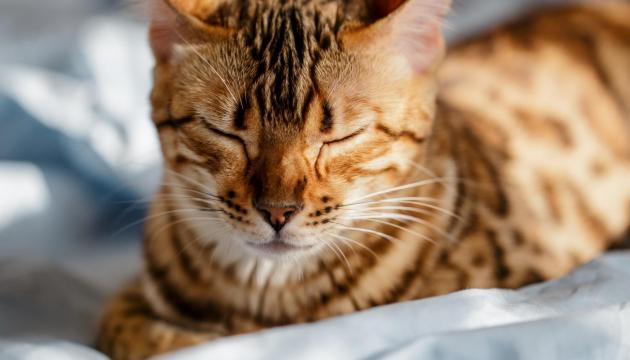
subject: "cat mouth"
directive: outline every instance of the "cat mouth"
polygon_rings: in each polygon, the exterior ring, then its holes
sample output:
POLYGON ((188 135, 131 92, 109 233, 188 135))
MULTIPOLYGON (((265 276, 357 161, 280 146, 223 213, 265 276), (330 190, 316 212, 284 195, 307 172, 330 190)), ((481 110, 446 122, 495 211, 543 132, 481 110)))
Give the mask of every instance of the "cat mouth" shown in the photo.
POLYGON ((290 252, 303 251, 311 249, 314 245, 301 246, 290 244, 278 239, 275 239, 269 242, 261 243, 247 242, 248 245, 253 248, 266 254, 275 255, 290 253, 290 252))

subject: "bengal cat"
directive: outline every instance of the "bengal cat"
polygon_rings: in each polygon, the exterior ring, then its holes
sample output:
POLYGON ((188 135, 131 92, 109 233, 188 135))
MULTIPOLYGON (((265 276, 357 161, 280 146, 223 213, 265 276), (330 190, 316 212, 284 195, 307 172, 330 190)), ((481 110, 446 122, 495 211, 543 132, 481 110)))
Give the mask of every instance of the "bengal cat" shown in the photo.
POLYGON ((115 359, 139 359, 217 338, 280 325, 309 322, 385 304, 442 294, 465 288, 514 287, 562 275, 603 251, 627 230, 630 217, 630 5, 618 3, 547 11, 453 48, 445 60, 441 24, 450 3, 446 0, 375 0, 371 2, 323 0, 156 1, 150 37, 156 60, 152 116, 158 129, 165 163, 163 183, 147 217, 143 275, 115 298, 105 313, 98 346, 115 359))

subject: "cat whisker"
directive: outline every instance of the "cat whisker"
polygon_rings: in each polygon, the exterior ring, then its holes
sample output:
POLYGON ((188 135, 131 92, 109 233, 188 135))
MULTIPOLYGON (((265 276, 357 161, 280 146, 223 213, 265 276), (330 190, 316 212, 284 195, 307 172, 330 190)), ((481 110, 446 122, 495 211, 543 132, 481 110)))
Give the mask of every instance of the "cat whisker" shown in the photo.
POLYGON ((218 199, 219 197, 213 193, 212 189, 211 189, 206 185, 190 177, 174 171, 164 167, 164 171, 168 172, 169 174, 177 177, 190 184, 196 185, 200 188, 206 191, 204 194, 211 197, 216 198, 218 199))
POLYGON ((377 207, 358 209, 351 209, 344 211, 343 216, 366 216, 379 215, 383 214, 383 211, 396 211, 391 213, 412 216, 416 217, 415 213, 421 216, 433 215, 435 213, 431 210, 417 208, 401 209, 402 208, 406 208, 408 207, 386 206, 381 207, 377 207), (399 210, 401 212, 396 212, 399 210))
POLYGON ((220 201, 212 198, 208 198, 203 195, 203 193, 192 190, 183 190, 189 192, 187 193, 172 192, 168 193, 157 193, 154 200, 158 201, 163 200, 170 200, 172 203, 177 204, 177 200, 183 204, 187 204, 190 205, 191 202, 194 205, 201 203, 210 207, 216 206, 221 203, 220 201))
POLYGON ((431 202, 435 203, 440 201, 434 198, 428 197, 399 197, 397 198, 387 198, 379 200, 374 200, 370 199, 365 201, 345 204, 339 205, 339 208, 349 207, 353 206, 374 204, 384 202, 408 201, 425 202, 429 203, 431 202))
POLYGON ((426 167, 422 165, 411 160, 404 161, 411 166, 418 171, 419 171, 426 175, 430 178, 436 178, 440 177, 437 174, 426 167))
MULTIPOLYGON (((139 207, 144 204, 152 203, 158 201, 169 204, 176 205, 176 200, 191 200, 201 202, 211 206, 215 204, 211 201, 195 197, 175 194, 171 194, 157 193, 152 196, 152 198, 140 199, 132 201, 120 203, 126 203, 130 204, 124 208, 116 217, 114 221, 116 222, 121 221, 122 218, 131 211, 139 207)), ((200 209, 203 211, 203 208, 200 209)))
POLYGON ((374 219, 364 219, 364 221, 373 222, 388 226, 390 226, 396 228, 413 235, 419 237, 424 240, 433 244, 437 243, 436 242, 435 240, 424 234, 414 231, 392 222, 382 220, 374 219))
POLYGON ((138 199, 130 201, 120 201, 115 203, 120 204, 130 204, 134 205, 150 203, 157 199, 168 200, 175 200, 179 199, 201 201, 209 203, 217 203, 217 201, 213 199, 207 199, 199 198, 194 196, 184 195, 169 193, 157 193, 149 197, 145 197, 138 199))
MULTIPOLYGON (((391 203, 407 205, 414 205, 422 207, 431 209, 449 216, 459 219, 461 219, 461 216, 449 210, 442 207, 437 206, 416 201, 398 201, 385 200, 381 201, 362 204, 365 205, 384 205, 380 203, 385 203, 386 206, 367 206, 362 209, 369 210, 403 210, 418 209, 414 207, 409 208, 405 206, 400 208, 397 206, 390 206, 386 204, 391 203)), ((353 211, 358 210, 348 207, 348 210, 353 211)), ((433 213, 427 212, 429 214, 433 213)))
POLYGON ((427 227, 447 239, 451 240, 451 236, 443 230, 438 227, 434 224, 418 217, 405 214, 395 213, 366 213, 365 216, 357 215, 351 215, 347 217, 337 217, 340 219, 354 220, 377 219, 388 219, 405 220, 419 224, 427 227))
POLYGON ((323 233, 325 234, 332 237, 344 242, 348 242, 355 245, 360 247, 367 251, 371 254, 376 258, 380 257, 371 249, 365 245, 359 242, 348 237, 343 236, 338 234, 335 234, 328 232, 323 233))
POLYGON ((333 241, 329 240, 331 245, 338 249, 346 264, 349 271, 352 276, 353 274, 353 270, 351 265, 347 257, 341 248, 333 241))
POLYGON ((344 262, 345 260, 345 264, 351 274, 352 274, 352 268, 347 258, 341 249, 332 241, 328 239, 322 238, 323 241, 326 246, 334 252, 339 260, 340 261, 344 262))
MULTIPOLYGON (((195 217, 193 218, 181 218, 177 220, 169 222, 161 227, 157 230, 153 231, 149 235, 151 239, 153 239, 163 232, 167 230, 169 228, 175 225, 180 224, 187 221, 207 221, 212 222, 222 220, 218 218, 202 217, 195 217)), ((177 254, 180 255, 181 253, 177 254)))
POLYGON ((350 202, 356 202, 370 198, 394 192, 406 190, 420 187, 437 183, 444 180, 444 178, 436 178, 432 179, 427 179, 407 184, 398 186, 392 188, 379 191, 368 194, 356 199, 351 200, 350 202))
POLYGON ((216 200, 212 199, 202 198, 194 196, 175 194, 156 194, 155 198, 154 200, 174 203, 179 200, 183 202, 193 202, 202 203, 209 206, 213 206, 219 204, 220 202, 216 200))
POLYGON ((401 213, 413 213, 425 215, 433 215, 436 213, 432 210, 408 206, 372 206, 374 207, 369 207, 353 209, 348 209, 343 212, 349 214, 369 214, 378 213, 378 211, 385 210, 401 211, 401 213))
MULTIPOLYGON (((348 248, 352 251, 355 256, 356 254, 356 249, 352 246, 348 245, 348 242, 345 240, 339 239, 338 237, 338 240, 341 240, 341 244, 348 248)), ((328 236, 332 237, 333 234, 327 232, 323 233, 328 236)), ((330 239, 334 244, 335 240, 334 239, 330 239)))
POLYGON ((374 235, 384 238, 392 242, 400 241, 398 239, 394 237, 378 231, 369 229, 347 226, 337 222, 331 221, 332 223, 336 224, 338 228, 345 230, 351 231, 355 231, 374 235))
POLYGON ((153 214, 146 216, 141 219, 134 221, 131 223, 126 225, 112 234, 111 236, 114 237, 134 226, 153 219, 168 215, 175 213, 190 212, 196 211, 211 212, 218 212, 223 210, 219 210, 211 209, 205 210, 194 208, 196 209, 178 209, 161 212, 153 214))

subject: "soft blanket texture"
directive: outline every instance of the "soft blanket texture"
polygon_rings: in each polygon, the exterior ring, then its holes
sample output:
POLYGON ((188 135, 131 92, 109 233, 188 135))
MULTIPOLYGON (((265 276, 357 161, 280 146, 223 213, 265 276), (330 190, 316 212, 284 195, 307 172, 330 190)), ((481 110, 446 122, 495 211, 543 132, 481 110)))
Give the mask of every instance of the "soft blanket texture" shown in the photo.
MULTIPOLYGON (((159 178, 159 152, 155 132, 147 116, 151 61, 143 24, 121 14, 120 6, 109 0, 59 0, 51 3, 34 0, 5 0, 0 3, 0 359, 104 359, 102 355, 89 349, 104 301, 138 270, 141 221, 147 200, 159 178)), ((240 337, 230 338, 163 357, 162 359, 349 358, 496 359, 630 359, 628 330, 630 314, 625 305, 630 299, 630 252, 609 254, 566 278, 514 292, 497 290, 471 290, 433 299, 384 307, 315 324, 277 329, 240 337)), ((563 1, 541 0, 457 0, 448 35, 450 41, 458 41, 539 4, 563 1)))
MULTIPOLYGON (((528 287, 517 291, 501 290, 469 290, 429 299, 381 307, 359 313, 306 325, 285 327, 221 340, 162 356, 159 360, 231 359, 452 359, 484 359, 488 360, 523 359, 622 360, 630 357, 630 251, 609 254, 579 269, 566 278, 528 287)), ((103 300, 87 286, 60 269, 42 268, 0 277, 0 323, 2 332, 22 333, 22 337, 0 340, 0 359, 72 359, 101 360, 103 356, 87 348, 78 346, 76 342, 90 343, 86 332, 94 323, 95 306, 103 300), (75 340, 75 345, 60 339, 75 340)))
POLYGON ((630 359, 630 252, 608 255, 576 271, 566 278, 514 291, 500 290, 469 290, 430 299, 382 307, 347 316, 309 325, 283 328, 245 336, 230 338, 162 357, 161 360, 206 359, 327 359, 331 358, 350 359, 495 359, 499 360, 512 359, 630 359))

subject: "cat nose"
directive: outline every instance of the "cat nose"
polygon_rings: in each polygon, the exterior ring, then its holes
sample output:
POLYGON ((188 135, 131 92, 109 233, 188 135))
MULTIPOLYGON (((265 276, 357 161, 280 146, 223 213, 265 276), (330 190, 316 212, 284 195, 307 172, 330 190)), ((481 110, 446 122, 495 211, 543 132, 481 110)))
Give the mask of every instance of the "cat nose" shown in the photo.
POLYGON ((279 232, 299 210, 298 206, 291 205, 287 206, 273 206, 257 205, 256 208, 262 215, 266 222, 272 226, 276 232, 279 232))

